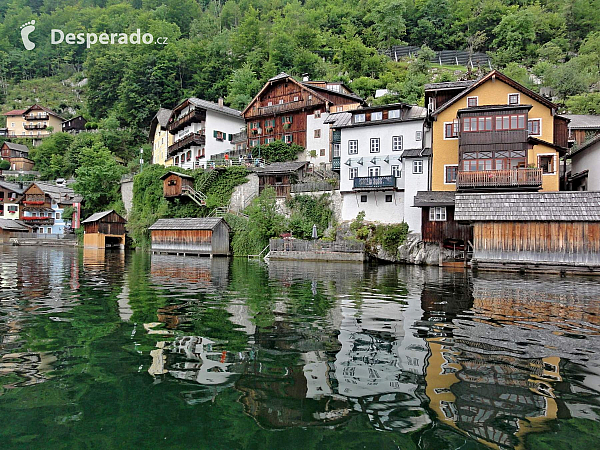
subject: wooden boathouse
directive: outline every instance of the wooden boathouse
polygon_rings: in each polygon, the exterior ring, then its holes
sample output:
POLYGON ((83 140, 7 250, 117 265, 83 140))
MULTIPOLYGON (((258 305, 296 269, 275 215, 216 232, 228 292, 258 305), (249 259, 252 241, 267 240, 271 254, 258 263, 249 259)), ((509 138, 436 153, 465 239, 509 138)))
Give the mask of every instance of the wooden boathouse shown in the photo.
POLYGON ((193 189, 194 185, 194 179, 192 176, 176 172, 170 171, 163 175, 161 178, 163 181, 163 196, 166 198, 170 198, 179 197, 183 195, 185 190, 190 188, 193 189))
POLYGON ((224 218, 184 218, 160 219, 149 228, 151 235, 151 247, 153 253, 158 253, 190 255, 206 255, 211 257, 215 255, 230 256, 230 228, 224 218))
POLYGON ((82 222, 84 229, 84 248, 100 249, 109 248, 116 248, 125 249, 125 238, 126 232, 125 228, 126 220, 113 210, 109 210, 93 214, 82 222))
POLYGON ((452 191, 418 191, 414 199, 414 207, 420 207, 422 210, 422 225, 421 229, 423 242, 438 243, 448 248, 453 248, 462 249, 467 247, 468 242, 472 240, 472 227, 468 224, 460 223, 455 220, 455 197, 456 193, 452 191))
POLYGON ((454 220, 473 224, 473 268, 503 270, 553 272, 600 273, 600 192, 582 192, 524 192, 502 193, 456 193, 454 220))

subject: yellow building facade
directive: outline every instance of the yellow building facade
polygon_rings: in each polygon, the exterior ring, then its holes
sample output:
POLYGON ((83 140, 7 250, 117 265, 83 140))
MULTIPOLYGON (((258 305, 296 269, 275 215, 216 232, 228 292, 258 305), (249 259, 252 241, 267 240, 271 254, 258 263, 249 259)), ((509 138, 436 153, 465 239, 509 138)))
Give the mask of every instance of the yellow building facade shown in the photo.
POLYGON ((174 135, 168 132, 166 127, 172 111, 168 109, 161 108, 152 120, 150 127, 150 142, 152 146, 152 163, 167 166, 172 166, 172 158, 168 158, 168 147, 173 144, 174 135))
POLYGON ((32 138, 33 139, 46 137, 55 132, 61 132, 62 126, 63 118, 55 112, 50 109, 40 105, 35 105, 23 110, 15 110, 5 113, 8 137, 32 138))
MULTIPOLYGON (((457 172, 461 172, 459 146, 466 127, 460 116, 468 115, 468 109, 485 111, 487 107, 501 109, 501 106, 529 108, 525 124, 527 130, 528 122, 535 121, 535 136, 529 136, 526 163, 519 167, 536 168, 545 165, 542 175, 541 191, 559 191, 560 155, 560 145, 555 143, 562 137, 555 135, 555 120, 562 120, 566 129, 567 122, 556 115, 556 107, 548 101, 498 72, 494 71, 441 105, 435 105, 431 130, 433 155, 432 160, 431 191, 453 191, 457 189, 457 182, 449 182, 448 167, 456 166, 457 172), (458 128, 452 135, 447 130, 453 126, 458 128)), ((491 124, 489 131, 493 134, 496 130, 493 119, 489 119, 491 124)))

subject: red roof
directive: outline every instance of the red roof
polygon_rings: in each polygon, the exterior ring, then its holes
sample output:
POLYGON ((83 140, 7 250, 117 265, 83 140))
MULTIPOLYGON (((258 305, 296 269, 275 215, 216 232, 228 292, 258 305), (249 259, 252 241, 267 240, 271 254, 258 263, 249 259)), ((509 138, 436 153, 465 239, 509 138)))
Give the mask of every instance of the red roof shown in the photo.
POLYGON ((3 115, 8 116, 12 116, 23 115, 23 113, 27 110, 23 109, 21 110, 12 110, 2 114, 3 115))

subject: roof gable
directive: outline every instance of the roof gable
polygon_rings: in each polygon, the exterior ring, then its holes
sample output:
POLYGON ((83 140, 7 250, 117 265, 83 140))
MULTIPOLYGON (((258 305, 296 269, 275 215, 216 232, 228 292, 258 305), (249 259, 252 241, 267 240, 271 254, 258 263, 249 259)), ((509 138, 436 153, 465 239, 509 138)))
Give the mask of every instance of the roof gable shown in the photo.
POLYGON ((86 219, 81 222, 82 223, 89 223, 97 221, 113 213, 115 214, 124 221, 125 221, 125 219, 113 210, 109 210, 100 212, 93 214, 86 219))
POLYGON ((66 120, 65 119, 57 113, 49 108, 46 107, 38 104, 34 104, 23 112, 23 115, 27 114, 31 111, 35 109, 36 110, 41 110, 60 119, 62 121, 66 120))
POLYGON ((158 219, 153 225, 148 228, 150 230, 212 230, 217 226, 222 223, 229 229, 231 228, 223 218, 212 218, 182 218, 162 219, 158 219))

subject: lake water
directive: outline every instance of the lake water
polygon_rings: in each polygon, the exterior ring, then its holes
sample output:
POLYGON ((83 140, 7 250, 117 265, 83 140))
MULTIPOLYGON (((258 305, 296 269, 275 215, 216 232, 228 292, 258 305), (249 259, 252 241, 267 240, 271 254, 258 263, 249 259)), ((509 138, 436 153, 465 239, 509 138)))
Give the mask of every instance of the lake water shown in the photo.
POLYGON ((55 248, 0 247, 0 425, 1 448, 218 448, 471 449, 475 448, 592 449, 600 446, 600 278, 533 276, 455 271, 410 266, 277 262, 270 263, 151 255, 139 252, 125 254, 55 248))

